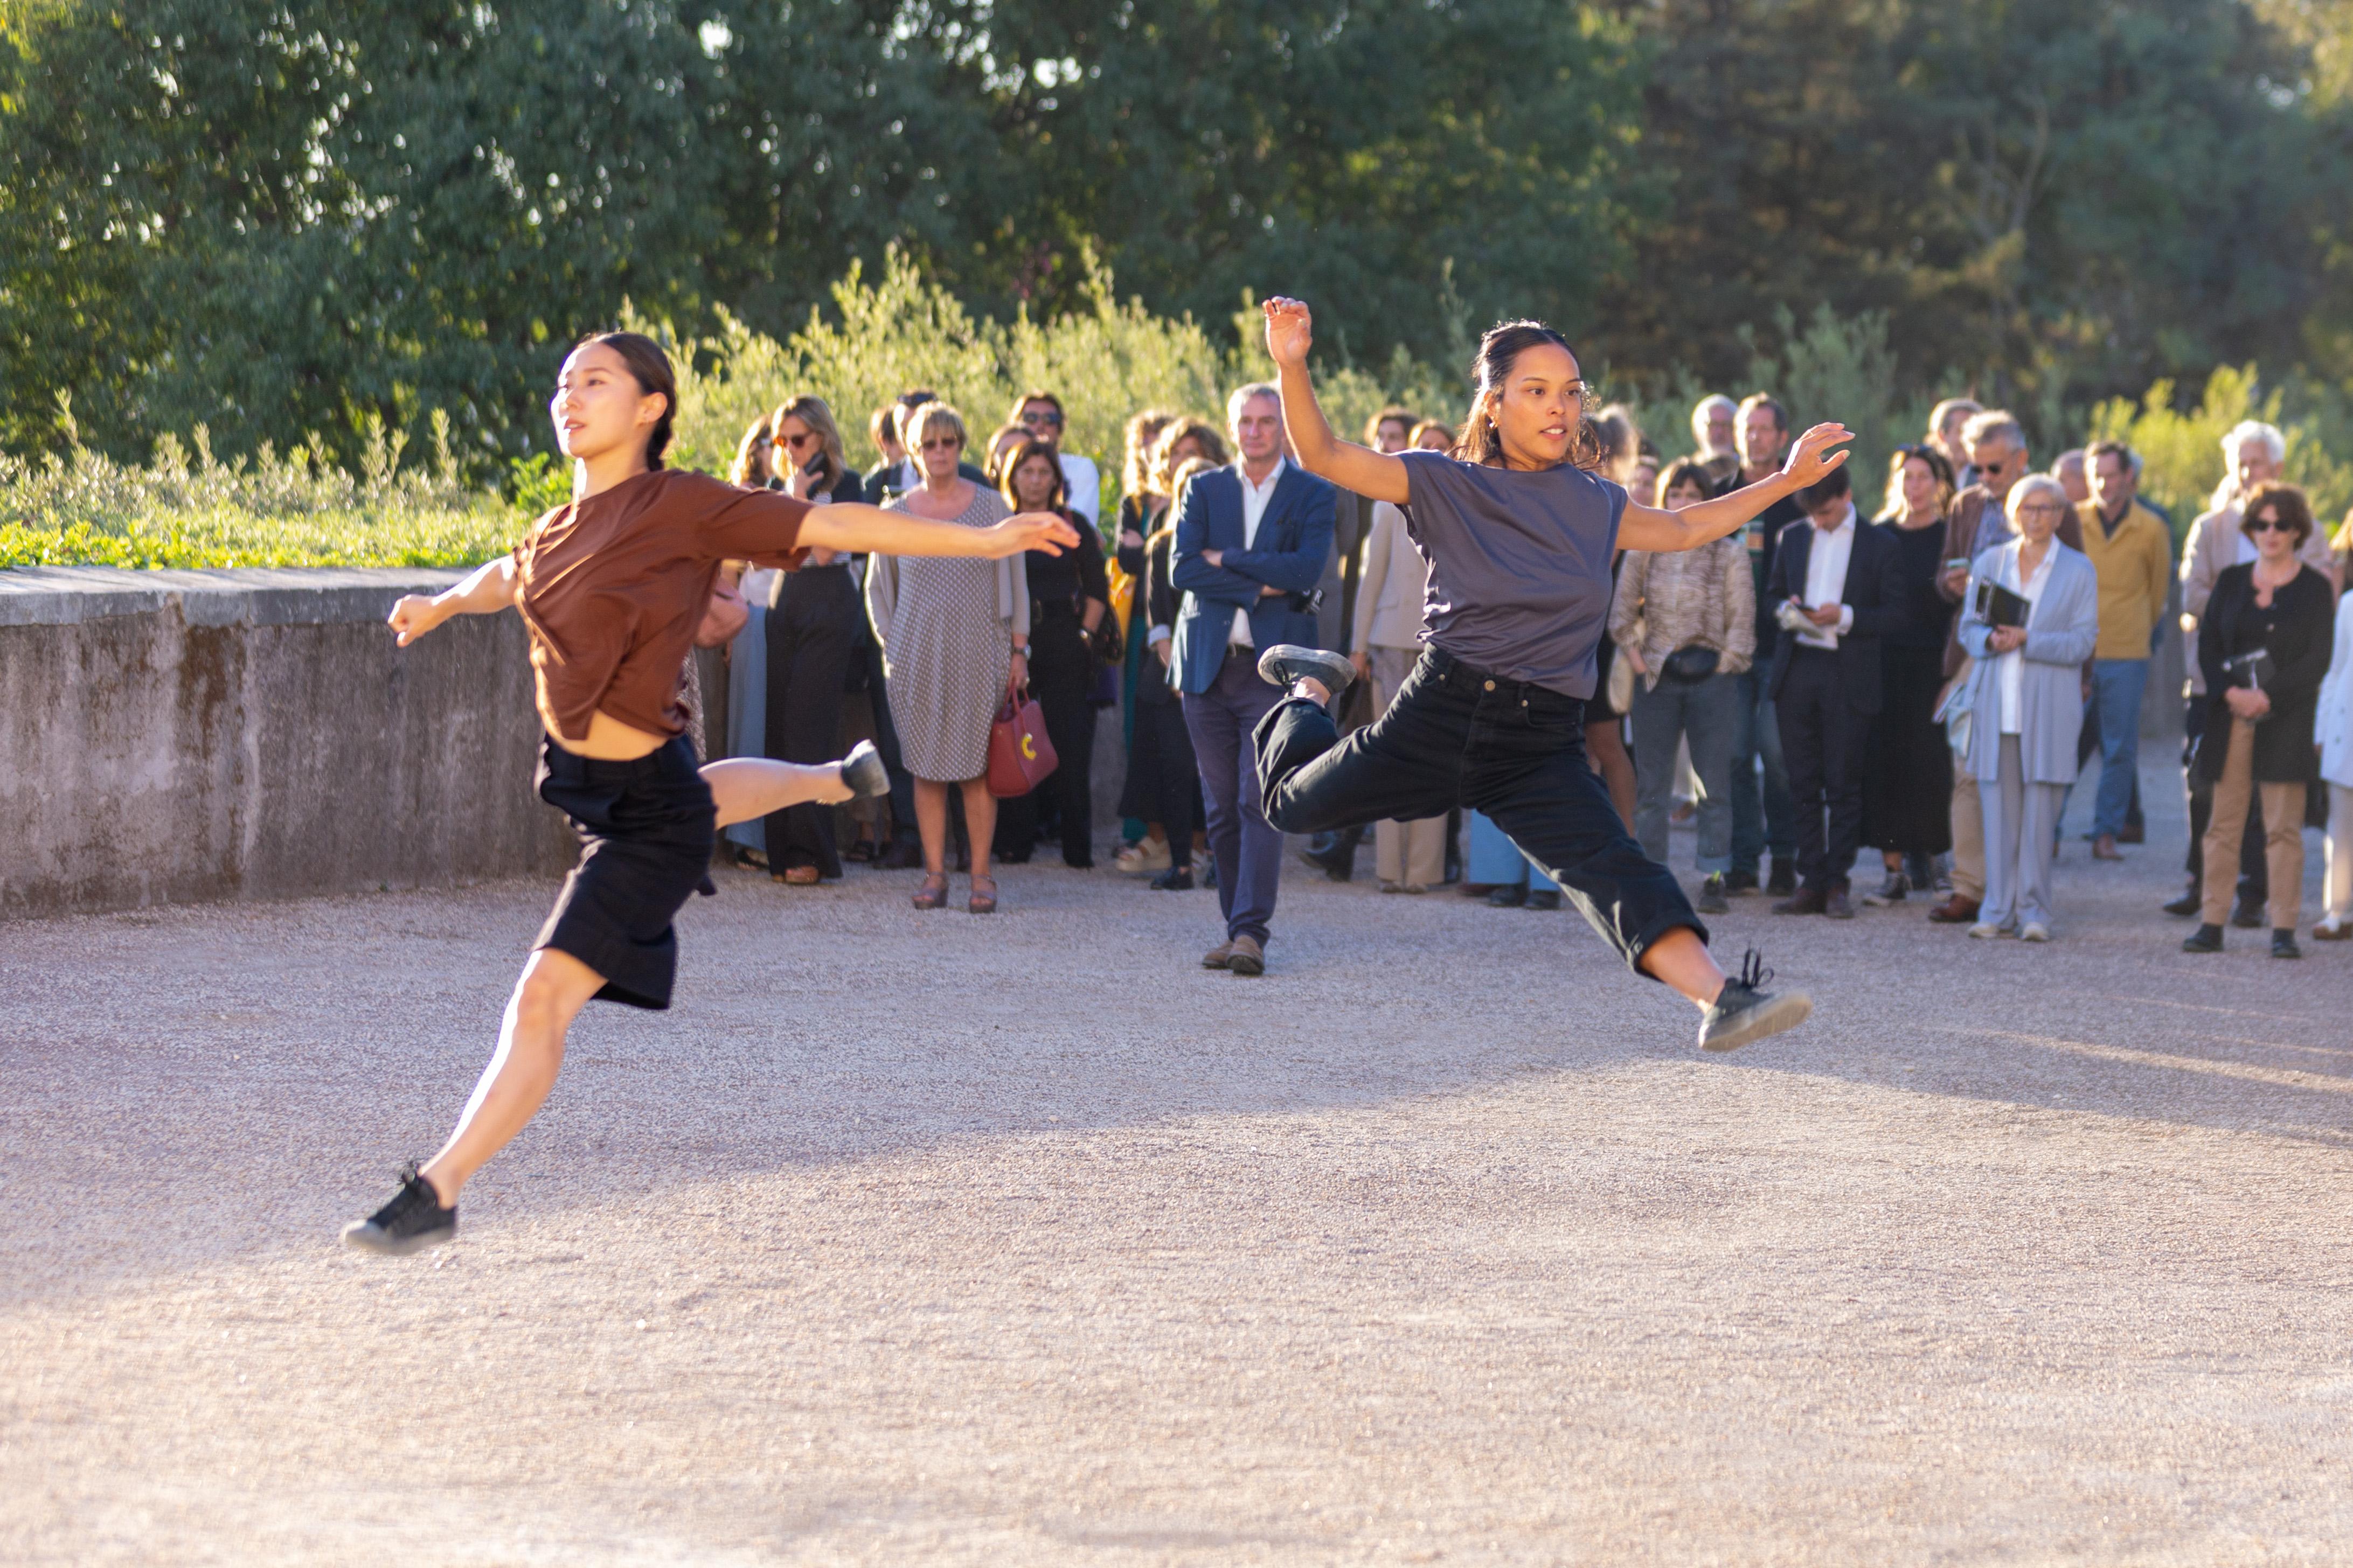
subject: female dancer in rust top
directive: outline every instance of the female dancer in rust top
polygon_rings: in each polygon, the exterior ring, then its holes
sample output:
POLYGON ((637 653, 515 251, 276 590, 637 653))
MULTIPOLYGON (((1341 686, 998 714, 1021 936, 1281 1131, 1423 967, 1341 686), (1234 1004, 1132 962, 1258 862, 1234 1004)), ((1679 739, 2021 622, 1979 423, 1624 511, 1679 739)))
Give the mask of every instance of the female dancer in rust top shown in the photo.
POLYGON ((405 1254, 453 1237, 458 1194, 467 1180, 529 1122, 554 1086, 570 1022, 591 998, 666 1008, 676 968, 672 917, 694 891, 712 891, 706 876, 717 827, 807 802, 838 802, 887 788, 879 760, 864 744, 838 764, 729 759, 698 769, 679 699, 681 668, 723 559, 791 569, 807 550, 997 558, 1077 545, 1075 531, 1052 514, 1022 515, 987 529, 960 528, 852 502, 826 506, 661 468, 676 401, 675 376, 659 346, 638 333, 601 333, 584 341, 565 361, 551 409, 559 446, 576 466, 575 500, 542 517, 517 549, 439 596, 404 596, 389 618, 404 647, 453 616, 519 608, 529 632, 538 710, 545 730, 539 792, 570 816, 584 847, 509 1000, 497 1049, 444 1148, 427 1163, 403 1170, 399 1190, 376 1213, 343 1232, 352 1247, 405 1254))

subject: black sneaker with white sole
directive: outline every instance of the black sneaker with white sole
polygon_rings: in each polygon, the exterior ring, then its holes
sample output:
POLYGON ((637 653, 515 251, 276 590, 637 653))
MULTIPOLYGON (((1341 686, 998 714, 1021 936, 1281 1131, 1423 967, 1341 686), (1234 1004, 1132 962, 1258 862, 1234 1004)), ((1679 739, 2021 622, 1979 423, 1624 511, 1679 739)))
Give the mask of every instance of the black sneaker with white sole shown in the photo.
POLYGON ((396 1257, 452 1241, 457 1228, 457 1209, 441 1206, 435 1190, 421 1175, 414 1161, 401 1169, 399 1188, 389 1201, 365 1220, 348 1225, 341 1234, 346 1247, 396 1257))
POLYGON ((1712 1052, 1726 1052, 1793 1028, 1806 1020, 1811 1010, 1810 997, 1803 993, 1769 994, 1761 989, 1772 978, 1772 971, 1762 966, 1760 955, 1753 949, 1746 951, 1741 973, 1728 980, 1704 1016, 1699 1036, 1700 1048, 1712 1052))
POLYGON ((1286 690, 1301 679, 1314 679, 1323 684, 1330 694, 1335 696, 1355 679, 1354 666, 1345 655, 1298 645, 1278 644, 1264 650, 1257 664, 1261 679, 1286 690))
POLYGON ((839 763, 841 782, 852 790, 856 798, 874 798, 888 795, 890 788, 889 776, 879 752, 871 741, 860 740, 839 763))

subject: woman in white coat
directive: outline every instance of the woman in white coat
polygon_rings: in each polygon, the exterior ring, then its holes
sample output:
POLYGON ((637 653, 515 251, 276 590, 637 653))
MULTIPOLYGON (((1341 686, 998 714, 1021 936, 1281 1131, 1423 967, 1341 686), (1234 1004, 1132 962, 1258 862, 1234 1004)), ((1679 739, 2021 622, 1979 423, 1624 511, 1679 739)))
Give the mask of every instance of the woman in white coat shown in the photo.
MULTIPOLYGON (((1370 680, 1374 711, 1384 711, 1418 660, 1429 567, 1409 536, 1402 511, 1394 503, 1377 501, 1366 542, 1356 600, 1352 658, 1360 678, 1370 680)), ((1383 819, 1375 826, 1377 875, 1382 891, 1420 894, 1444 879, 1446 818, 1441 816, 1402 822, 1383 819)))
POLYGON ((2353 940, 2353 592, 2347 592, 2337 604, 2331 662, 2318 696, 2315 738, 2318 748, 2321 776, 2329 792, 2328 826, 2326 846, 2326 913, 2310 933, 2316 942, 2353 940))
POLYGON ((2015 933, 2025 941, 2048 942, 2052 934, 2051 870, 2059 814, 2076 773, 2083 706, 2080 668, 2093 653, 2098 632, 2098 577, 2088 558, 2053 537, 2071 505, 2057 480, 2036 475, 2013 486, 2006 504, 2018 536, 1977 556, 1959 627, 1959 641, 1974 659, 1963 767, 1978 780, 1985 823, 1986 888, 1973 937, 2015 933), (1978 584, 1994 582, 2031 601, 2024 626, 1989 626, 1978 612, 1978 584))

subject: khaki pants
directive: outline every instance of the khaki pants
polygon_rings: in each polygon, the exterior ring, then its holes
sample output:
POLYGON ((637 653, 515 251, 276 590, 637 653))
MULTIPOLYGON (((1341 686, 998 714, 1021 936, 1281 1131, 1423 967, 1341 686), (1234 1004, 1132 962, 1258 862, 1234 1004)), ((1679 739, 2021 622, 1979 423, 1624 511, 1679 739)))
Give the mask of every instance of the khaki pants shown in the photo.
MULTIPOLYGON (((1446 816, 1437 816, 1405 822, 1385 819, 1375 823, 1377 876, 1380 882, 1423 888, 1437 887, 1444 881, 1446 816)), ((1384 712, 1419 658, 1419 649, 1374 646, 1366 649, 1372 670, 1373 709, 1376 717, 1384 712)))
POLYGON ((1956 758, 1950 811, 1952 835, 1951 879, 1954 894, 1972 901, 1981 901, 1985 889, 1985 848, 1982 804, 1978 778, 1963 760, 1956 758))
POLYGON ((2256 727, 2254 721, 2232 718, 2223 770, 2214 787, 2212 811, 2203 842, 2204 876, 2202 921, 2220 927, 2229 917, 2251 794, 2260 793, 2269 888, 2270 925, 2274 931, 2294 928, 2299 921, 2303 867, 2302 828, 2306 788, 2303 783, 2254 783, 2253 776, 2253 754, 2256 727))

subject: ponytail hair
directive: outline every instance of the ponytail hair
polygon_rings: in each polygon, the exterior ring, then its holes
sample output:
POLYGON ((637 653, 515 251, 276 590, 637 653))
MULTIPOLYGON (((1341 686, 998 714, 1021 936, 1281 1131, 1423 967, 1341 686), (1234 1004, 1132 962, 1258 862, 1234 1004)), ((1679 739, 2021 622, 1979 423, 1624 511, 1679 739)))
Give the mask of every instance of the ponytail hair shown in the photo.
POLYGON ((620 356, 644 395, 660 395, 666 407, 648 437, 646 458, 649 470, 664 468, 663 456, 671 440, 678 400, 677 379, 670 360, 660 345, 644 333, 615 331, 587 334, 575 345, 575 351, 593 344, 608 347, 620 356))
MULTIPOLYGON (((1529 349, 1544 344, 1556 346, 1575 358, 1575 351, 1562 334, 1538 321, 1525 320, 1498 323, 1483 335, 1471 368, 1476 392, 1470 413, 1456 439, 1451 454, 1458 459, 1488 466, 1504 465, 1500 432, 1493 416, 1493 405, 1499 400, 1518 357, 1529 349)), ((1571 438, 1567 461, 1588 471, 1599 466, 1606 455, 1588 412, 1589 397, 1580 401, 1577 427, 1571 438)))

